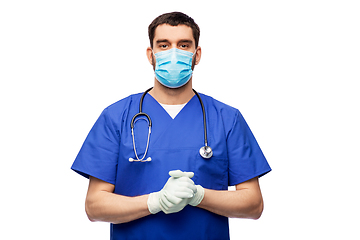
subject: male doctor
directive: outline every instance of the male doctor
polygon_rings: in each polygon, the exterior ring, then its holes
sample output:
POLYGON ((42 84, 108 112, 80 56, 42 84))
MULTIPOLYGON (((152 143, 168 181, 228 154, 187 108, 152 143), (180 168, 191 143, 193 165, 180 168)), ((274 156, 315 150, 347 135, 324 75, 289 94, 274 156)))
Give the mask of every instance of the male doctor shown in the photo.
POLYGON ((148 121, 143 117, 134 123, 135 136, 131 134, 131 119, 139 110, 140 100, 143 94, 135 94, 121 100, 105 109, 89 133, 72 167, 74 171, 90 179, 85 206, 88 217, 91 221, 111 222, 111 239, 229 239, 228 217, 258 219, 263 212, 263 201, 258 179, 271 170, 248 126, 239 111, 208 96, 200 94, 198 98, 192 89, 192 72, 201 59, 202 50, 199 44, 200 29, 193 19, 183 13, 173 12, 158 16, 149 26, 150 47, 146 51, 147 57, 155 72, 154 86, 149 92, 144 94, 142 108, 152 119, 152 130, 148 142, 148 121), (207 125, 209 146, 213 147, 213 155, 208 160, 200 156, 199 150, 204 144, 204 130, 203 115, 200 100, 204 103, 207 125), (151 159, 139 161, 146 153, 151 159), (228 191, 228 186, 236 186, 236 191, 228 191))

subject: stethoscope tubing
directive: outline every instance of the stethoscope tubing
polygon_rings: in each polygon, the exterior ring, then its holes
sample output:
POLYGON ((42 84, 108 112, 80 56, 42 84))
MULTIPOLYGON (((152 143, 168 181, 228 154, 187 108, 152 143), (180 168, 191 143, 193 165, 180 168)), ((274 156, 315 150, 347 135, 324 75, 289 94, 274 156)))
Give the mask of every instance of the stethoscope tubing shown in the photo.
POLYGON ((200 96, 194 89, 192 89, 194 93, 195 93, 198 98, 202 108, 203 118, 204 134, 204 138, 205 146, 208 146, 207 135, 207 131, 206 116, 204 105, 200 96))
MULTIPOLYGON (((131 162, 135 161, 140 162, 144 162, 151 161, 151 160, 150 156, 147 160, 144 160, 148 150, 151 131, 152 123, 150 116, 142 111, 142 107, 144 98, 145 96, 153 87, 151 87, 144 92, 141 97, 139 105, 139 112, 133 116, 133 117, 130 124, 132 136, 133 146, 136 159, 129 158, 130 163, 131 162), (139 116, 144 116, 148 123, 149 130, 146 149, 144 154, 142 158, 140 159, 137 154, 136 149, 134 135, 134 125, 137 120, 139 116)), ((200 96, 194 89, 192 89, 195 94, 199 100, 202 110, 203 115, 204 137, 205 146, 201 148, 199 152, 202 157, 206 159, 211 158, 213 153, 211 148, 208 146, 207 133, 206 114, 204 105, 200 96)))

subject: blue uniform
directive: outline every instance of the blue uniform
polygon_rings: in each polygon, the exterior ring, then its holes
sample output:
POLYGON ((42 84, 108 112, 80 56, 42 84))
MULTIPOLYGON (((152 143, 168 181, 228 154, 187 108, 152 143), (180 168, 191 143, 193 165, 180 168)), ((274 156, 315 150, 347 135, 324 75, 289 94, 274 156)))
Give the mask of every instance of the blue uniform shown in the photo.
MULTIPOLYGON (((246 122, 238 110, 222 103, 208 96, 200 94, 205 108, 207 118, 208 144, 213 150, 213 156, 209 159, 205 159, 200 156, 199 150, 204 144, 203 118, 201 106, 198 97, 194 96, 173 120, 163 108, 150 94, 146 94, 143 103, 143 112, 147 113, 152 119, 152 129, 147 156, 151 157, 152 162, 129 162, 129 158, 135 158, 130 125, 131 119, 139 110, 139 105, 141 94, 135 94, 121 100, 105 109, 89 133, 72 167, 73 170, 86 177, 92 176, 115 185, 115 193, 127 196, 138 196, 161 190, 169 177, 168 172, 174 170, 190 171, 196 173, 191 180, 205 188, 217 190, 227 190, 229 187, 268 173, 271 169, 246 122)), ((118 224, 111 224, 111 240, 124 239, 173 239, 203 239, 229 239, 228 218, 188 205, 180 212, 167 215, 161 212, 128 223, 118 224)), ((147 145, 148 123, 144 120, 137 120, 134 127, 136 148, 139 158, 143 156, 147 145)))

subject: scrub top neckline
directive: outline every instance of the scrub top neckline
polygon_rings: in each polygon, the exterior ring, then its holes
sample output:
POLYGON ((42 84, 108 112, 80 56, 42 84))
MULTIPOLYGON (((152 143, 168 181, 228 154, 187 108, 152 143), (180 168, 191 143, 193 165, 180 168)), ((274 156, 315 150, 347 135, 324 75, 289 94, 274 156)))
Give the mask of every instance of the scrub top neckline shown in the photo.
MULTIPOLYGON (((184 112, 188 107, 189 103, 193 101, 194 97, 197 98, 195 94, 194 95, 186 104, 185 102, 185 105, 176 116, 175 118, 172 118, 170 115, 164 108, 151 94, 146 94, 146 96, 149 96, 153 101, 157 103, 157 106, 161 108, 164 113, 172 120, 174 120, 178 118, 178 116, 182 114, 182 112, 184 112)), ((144 110, 145 112, 147 111, 145 110, 144 110)), ((165 103, 164 105, 166 105, 165 103)))
POLYGON ((173 119, 177 116, 182 109, 187 103, 181 104, 170 105, 166 104, 159 103, 173 119))

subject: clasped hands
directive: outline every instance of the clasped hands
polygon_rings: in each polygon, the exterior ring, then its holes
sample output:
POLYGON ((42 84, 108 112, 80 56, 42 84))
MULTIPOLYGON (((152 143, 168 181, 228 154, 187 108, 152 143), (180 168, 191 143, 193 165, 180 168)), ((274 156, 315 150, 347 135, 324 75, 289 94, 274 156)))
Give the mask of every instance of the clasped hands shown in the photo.
POLYGON ((181 211, 185 206, 189 204, 193 206, 197 206, 203 199, 204 195, 204 188, 199 185, 195 185, 191 179, 195 174, 192 172, 183 172, 179 170, 169 172, 170 177, 162 189, 158 192, 150 193, 149 197, 147 202, 149 211, 153 214, 155 214, 161 211, 167 214, 171 213, 175 213, 181 211))

